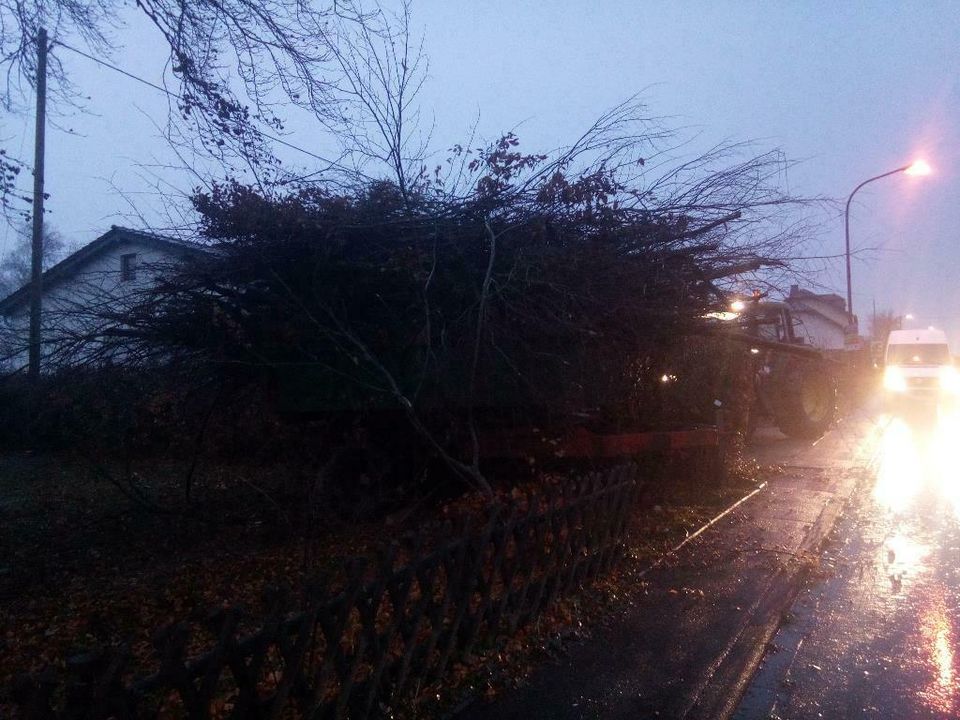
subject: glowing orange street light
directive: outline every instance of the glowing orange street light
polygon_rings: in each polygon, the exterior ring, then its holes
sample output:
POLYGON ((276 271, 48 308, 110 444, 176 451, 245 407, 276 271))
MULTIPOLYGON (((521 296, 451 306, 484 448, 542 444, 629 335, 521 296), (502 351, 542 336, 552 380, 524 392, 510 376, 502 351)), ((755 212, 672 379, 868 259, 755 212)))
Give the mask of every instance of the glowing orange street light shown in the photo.
POLYGON ((851 261, 850 248, 849 221, 850 208, 853 197, 860 189, 869 183, 901 172, 911 176, 926 176, 932 172, 930 165, 921 158, 912 163, 867 179, 854 188, 847 200, 845 211, 845 250, 848 324, 851 331, 854 327, 854 317, 852 303, 851 261))

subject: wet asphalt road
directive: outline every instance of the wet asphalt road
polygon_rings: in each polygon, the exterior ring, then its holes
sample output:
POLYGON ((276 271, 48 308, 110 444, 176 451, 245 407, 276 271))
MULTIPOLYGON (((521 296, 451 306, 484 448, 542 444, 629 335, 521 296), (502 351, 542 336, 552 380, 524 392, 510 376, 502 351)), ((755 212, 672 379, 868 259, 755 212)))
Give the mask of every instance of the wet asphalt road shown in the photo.
POLYGON ((960 718, 960 417, 921 417, 908 421, 878 417, 878 433, 872 440, 873 461, 869 473, 820 556, 813 559, 812 577, 786 616, 759 670, 733 717, 739 720, 762 718, 960 718))
POLYGON ((765 486, 656 568, 627 560, 622 569, 623 578, 632 588, 584 641, 565 646, 563 652, 534 671, 522 685, 487 702, 470 703, 457 716, 458 720, 514 719, 519 720, 682 718, 690 720, 725 717, 733 710, 781 616, 801 587, 803 562, 815 551, 869 468, 870 437, 876 436, 876 418, 860 416, 844 422, 816 443, 787 441, 778 434, 759 438, 753 450, 762 464, 772 464, 765 486))

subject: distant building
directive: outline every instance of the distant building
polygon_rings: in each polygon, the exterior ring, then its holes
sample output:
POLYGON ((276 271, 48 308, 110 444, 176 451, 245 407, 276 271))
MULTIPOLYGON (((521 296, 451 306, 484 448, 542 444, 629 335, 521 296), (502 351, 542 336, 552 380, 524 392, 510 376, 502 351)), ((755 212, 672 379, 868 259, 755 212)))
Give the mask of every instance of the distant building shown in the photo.
MULTIPOLYGON (((48 367, 79 359, 70 353, 94 353, 96 346, 89 341, 96 333, 98 320, 105 310, 121 312, 126 302, 153 286, 161 276, 185 260, 207 252, 202 246, 149 233, 112 225, 111 230, 54 265, 43 273, 42 364, 48 367)), ((29 335, 30 289, 28 284, 0 300, 0 366, 7 372, 18 372, 27 366, 29 335)))
POLYGON ((794 330, 798 335, 805 338, 807 343, 815 347, 828 350, 844 350, 848 324, 848 319, 845 300, 840 296, 834 293, 817 294, 793 284, 789 294, 785 299, 794 317, 801 324, 794 330))

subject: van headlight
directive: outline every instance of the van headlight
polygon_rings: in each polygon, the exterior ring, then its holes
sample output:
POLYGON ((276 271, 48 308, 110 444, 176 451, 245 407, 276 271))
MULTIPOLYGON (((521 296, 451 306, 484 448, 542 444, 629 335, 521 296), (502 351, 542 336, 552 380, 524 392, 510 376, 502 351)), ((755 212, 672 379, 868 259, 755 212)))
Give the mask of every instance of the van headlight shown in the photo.
POLYGON ((944 366, 940 372, 939 379, 940 389, 945 393, 956 395, 960 393, 960 374, 957 369, 951 366, 944 366))
POLYGON ((886 390, 893 392, 906 392, 906 380, 900 367, 896 366, 887 366, 884 372, 883 381, 883 385, 886 390))

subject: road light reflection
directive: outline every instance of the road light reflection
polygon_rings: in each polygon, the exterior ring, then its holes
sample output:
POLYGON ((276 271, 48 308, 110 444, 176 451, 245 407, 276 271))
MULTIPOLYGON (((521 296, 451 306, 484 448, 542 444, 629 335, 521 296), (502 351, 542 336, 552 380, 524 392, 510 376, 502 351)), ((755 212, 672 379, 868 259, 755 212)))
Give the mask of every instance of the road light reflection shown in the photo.
POLYGON ((887 418, 880 438, 878 458, 879 463, 874 493, 877 502, 884 508, 898 513, 906 511, 920 493, 934 493, 937 503, 947 503, 956 516, 960 518, 960 469, 957 464, 960 459, 960 413, 953 410, 933 414, 918 421, 909 422, 901 417, 887 418))
POLYGON ((944 414, 939 418, 931 443, 931 457, 934 464, 933 478, 935 482, 938 495, 950 503, 956 516, 960 518, 960 469, 956 466, 960 455, 960 414, 954 410, 944 414))
POLYGON ((954 610, 947 589, 930 571, 941 561, 931 556, 943 552, 930 528, 940 526, 940 519, 930 526, 931 516, 944 514, 955 521, 960 517, 960 411, 942 408, 935 412, 918 413, 908 420, 902 417, 881 418, 876 482, 873 495, 880 506, 896 515, 890 534, 879 550, 894 595, 911 611, 915 610, 919 625, 916 646, 925 678, 919 686, 919 699, 935 717, 955 717, 960 691, 960 673, 954 610))
POLYGON ((939 587, 926 606, 921 621, 921 632, 928 655, 928 662, 933 676, 920 693, 921 697, 931 709, 948 717, 953 710, 958 690, 955 665, 953 629, 951 619, 943 593, 943 588, 939 587))
POLYGON ((911 427, 899 417, 889 418, 880 440, 879 464, 874 491, 875 498, 882 507, 897 512, 902 512, 908 508, 918 489, 920 476, 920 456, 911 427))
POLYGON ((887 540, 884 545, 887 555, 887 563, 890 574, 902 577, 903 573, 907 571, 911 572, 925 560, 930 551, 929 546, 919 542, 908 533, 899 532, 887 540))

